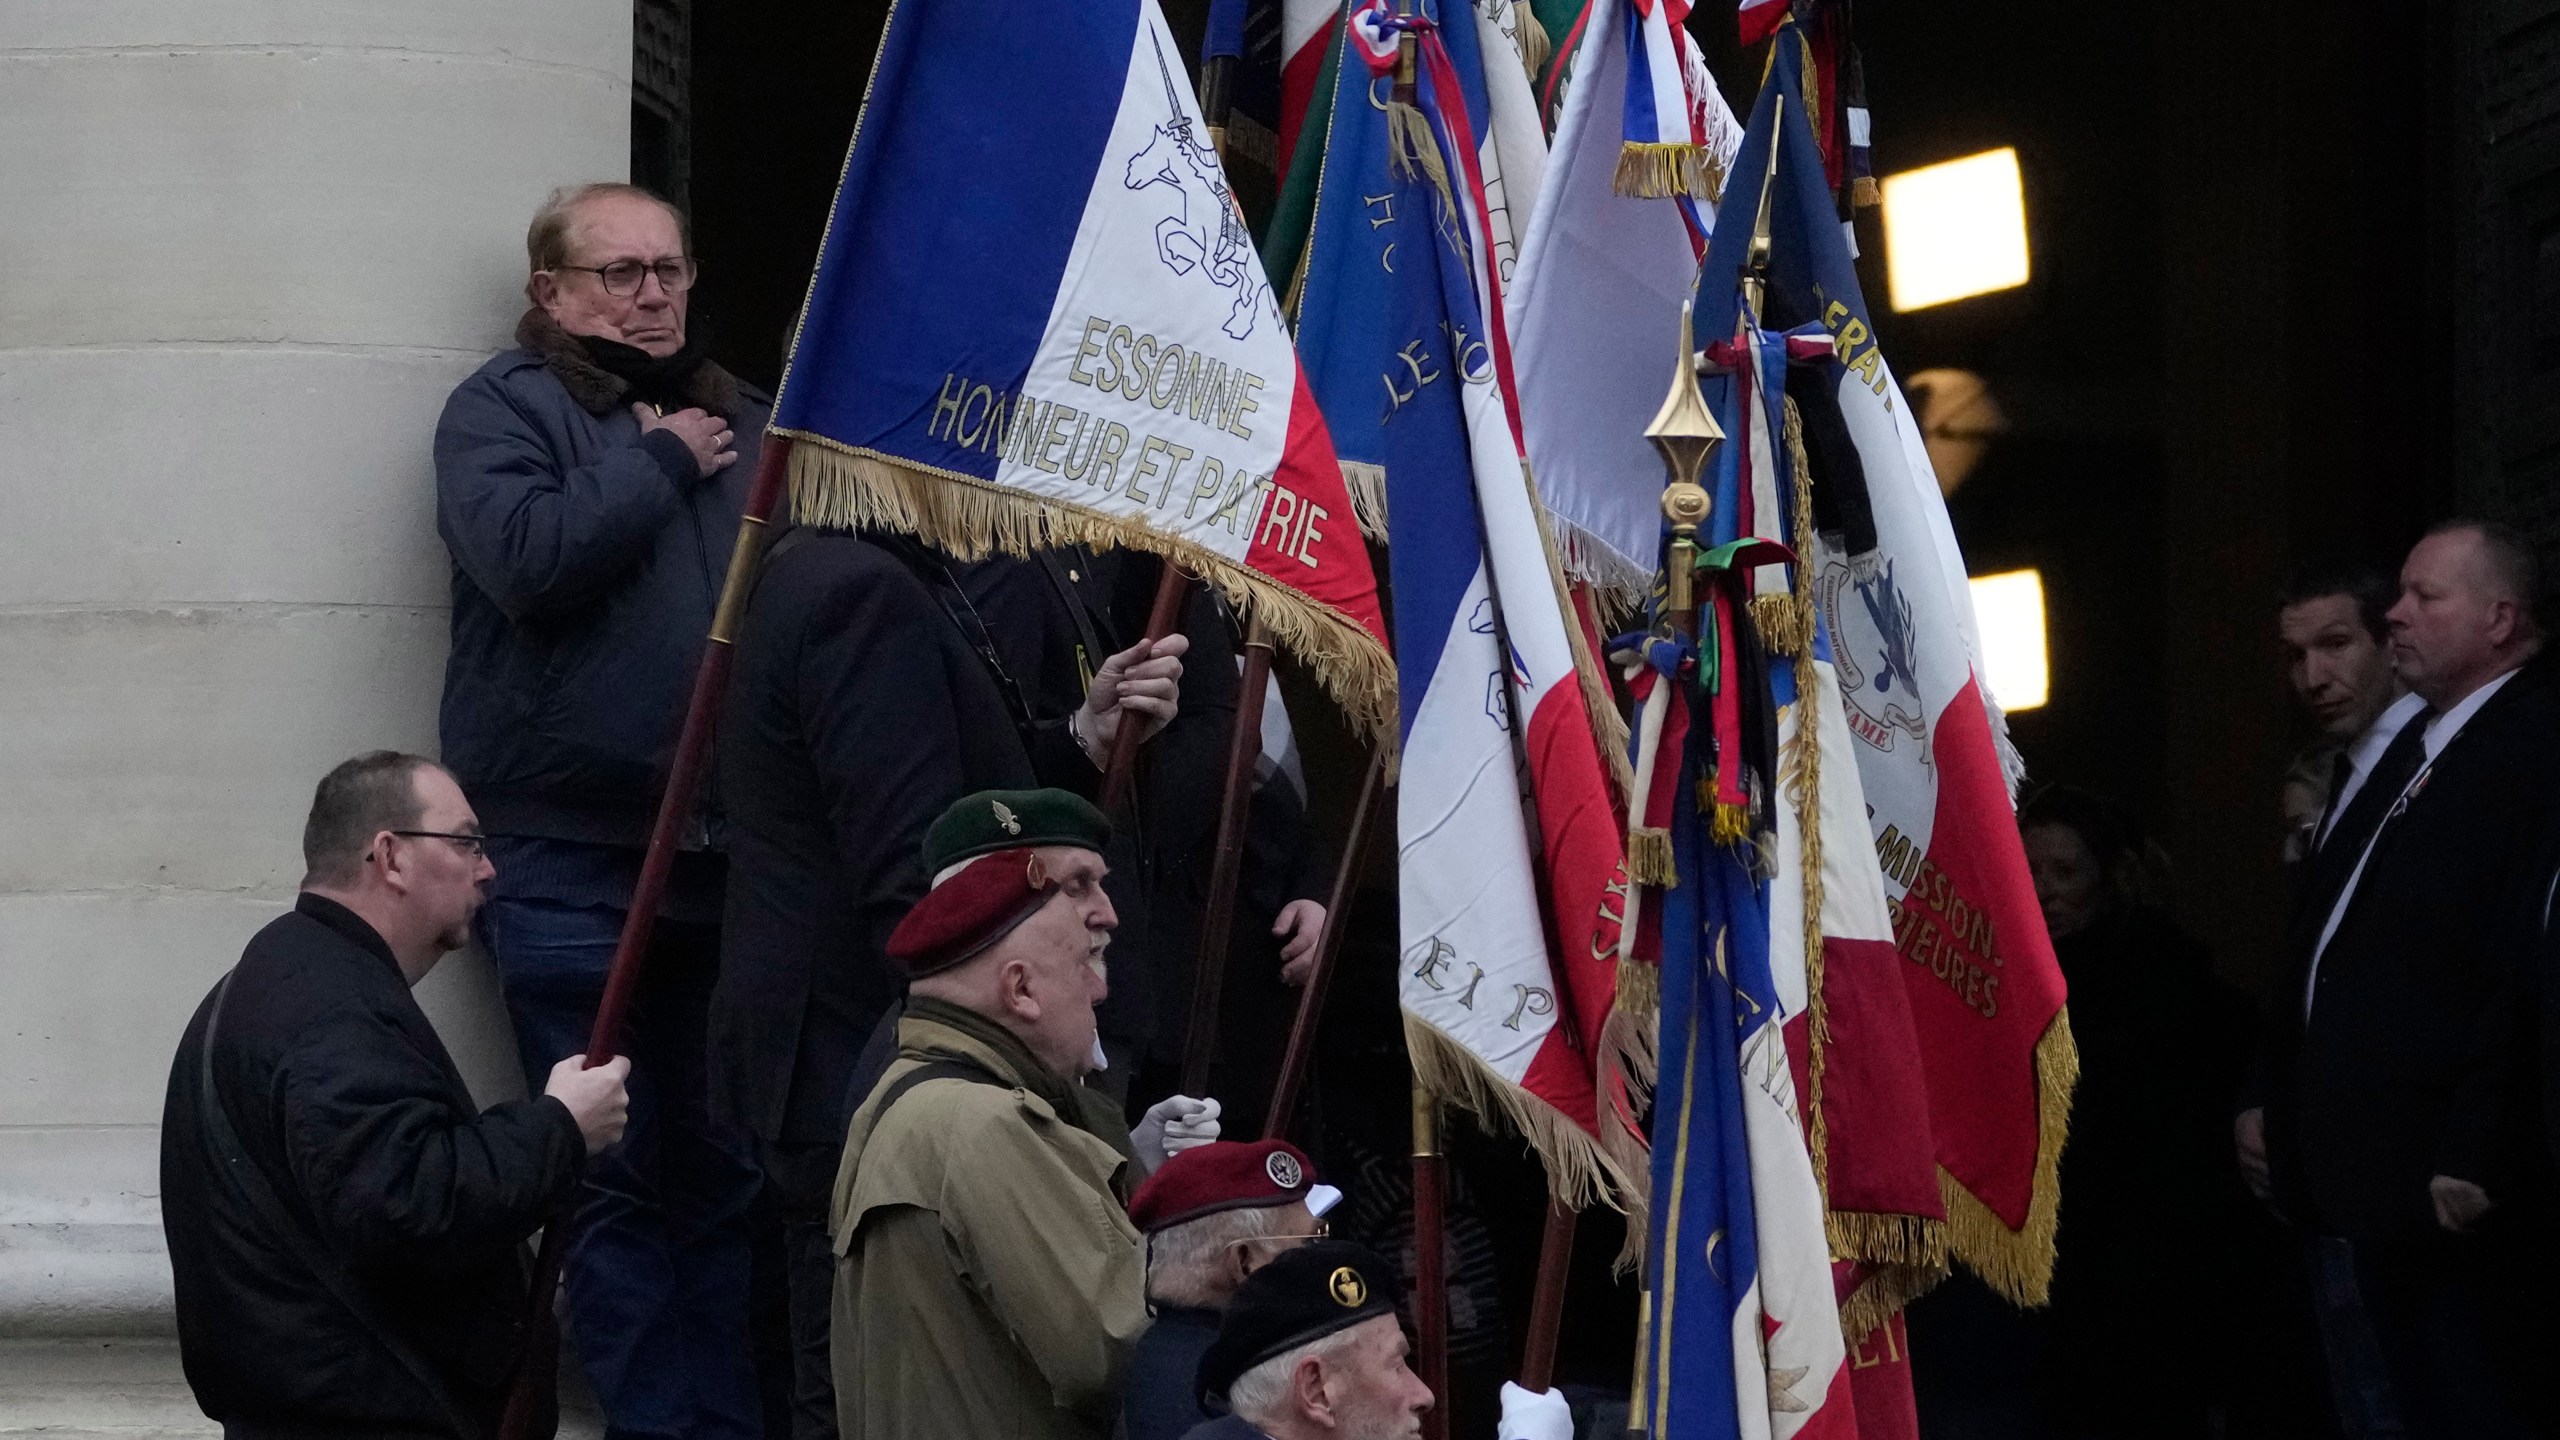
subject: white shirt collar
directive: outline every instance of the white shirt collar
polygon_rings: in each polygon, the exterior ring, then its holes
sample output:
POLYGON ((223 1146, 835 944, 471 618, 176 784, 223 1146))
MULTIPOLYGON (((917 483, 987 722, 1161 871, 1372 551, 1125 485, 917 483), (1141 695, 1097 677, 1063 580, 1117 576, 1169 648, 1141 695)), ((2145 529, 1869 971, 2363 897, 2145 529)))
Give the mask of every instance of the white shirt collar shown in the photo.
POLYGON ((2426 757, 2431 763, 2480 709, 2518 672, 2519 666, 2504 673, 2482 685, 2431 721, 2423 737, 2426 757))

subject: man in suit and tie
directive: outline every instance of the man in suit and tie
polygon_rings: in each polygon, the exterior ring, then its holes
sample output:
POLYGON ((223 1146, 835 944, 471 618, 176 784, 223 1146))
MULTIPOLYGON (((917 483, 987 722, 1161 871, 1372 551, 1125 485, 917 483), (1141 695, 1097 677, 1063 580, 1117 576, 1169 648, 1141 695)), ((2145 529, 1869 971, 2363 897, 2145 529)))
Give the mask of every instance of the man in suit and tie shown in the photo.
POLYGON ((2474 1079, 2495 1060, 2484 1047, 2493 1001, 2527 957, 2516 923, 2560 789, 2560 688, 2543 662, 2532 603, 2540 585, 2530 545, 2505 525, 2465 520, 2438 526, 2410 552, 2390 618, 2394 667, 2417 703, 2385 713, 2391 736, 2329 803, 2299 896, 2259 1062, 2236 1127, 2243 1169, 2263 1198, 2310 1236, 2324 1350, 2347 1434, 2516 1434, 2516 1414, 2491 1351, 2500 1181, 2474 1079))

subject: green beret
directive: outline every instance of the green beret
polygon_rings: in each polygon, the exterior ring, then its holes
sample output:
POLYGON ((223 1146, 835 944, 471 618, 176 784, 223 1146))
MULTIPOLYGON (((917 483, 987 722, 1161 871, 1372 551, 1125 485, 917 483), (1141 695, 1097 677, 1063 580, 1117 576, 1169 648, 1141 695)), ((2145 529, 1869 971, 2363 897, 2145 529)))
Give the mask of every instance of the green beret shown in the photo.
POLYGON ((962 861, 999 850, 1061 845, 1103 852, 1111 833, 1111 823, 1098 808, 1075 794, 1061 789, 979 791, 955 802, 929 827, 922 852, 927 876, 933 876, 962 861))

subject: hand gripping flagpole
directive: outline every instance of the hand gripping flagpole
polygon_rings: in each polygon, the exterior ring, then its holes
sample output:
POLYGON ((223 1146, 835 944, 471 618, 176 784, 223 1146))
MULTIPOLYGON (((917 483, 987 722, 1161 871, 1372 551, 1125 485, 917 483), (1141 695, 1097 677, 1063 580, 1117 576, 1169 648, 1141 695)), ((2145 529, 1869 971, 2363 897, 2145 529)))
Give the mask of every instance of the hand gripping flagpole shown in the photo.
MULTIPOLYGON (((742 515, 740 528, 677 739, 667 780, 591 1033, 584 1066, 591 1069, 613 1060, 678 847, 699 784, 715 717, 727 681, 737 629, 769 538, 770 522, 784 488, 792 439, 767 431, 742 515)), ((559 1338, 553 1308, 576 1204, 574 1200, 546 1224, 536 1260, 525 1333, 496 1434, 498 1440, 531 1440, 553 1407, 559 1338)))

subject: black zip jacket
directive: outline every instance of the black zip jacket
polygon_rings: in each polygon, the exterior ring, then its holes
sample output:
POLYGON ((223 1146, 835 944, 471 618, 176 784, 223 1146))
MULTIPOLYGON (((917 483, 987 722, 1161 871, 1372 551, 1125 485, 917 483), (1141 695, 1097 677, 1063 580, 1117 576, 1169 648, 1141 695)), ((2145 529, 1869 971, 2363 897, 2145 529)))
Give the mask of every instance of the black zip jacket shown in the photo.
MULTIPOLYGON (((345 906, 309 893, 251 940, 229 983, 213 1052, 213 1082, 239 1142, 307 1244, 337 1258, 378 1321, 441 1381, 454 1408, 482 1424, 494 1420, 524 1319, 527 1277, 519 1245, 572 1194, 583 1172, 585 1148, 575 1121, 560 1102, 543 1097, 479 1110, 380 937, 345 906)), ((161 1188, 184 1369, 200 1405, 235 1440, 323 1436, 451 1436, 448 1413, 374 1328, 355 1313, 222 1168, 200 1104, 208 999, 189 1024, 172 1068, 162 1129, 161 1188)))

